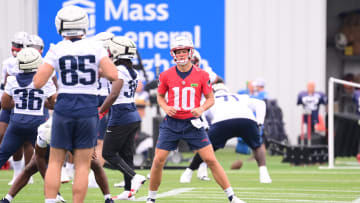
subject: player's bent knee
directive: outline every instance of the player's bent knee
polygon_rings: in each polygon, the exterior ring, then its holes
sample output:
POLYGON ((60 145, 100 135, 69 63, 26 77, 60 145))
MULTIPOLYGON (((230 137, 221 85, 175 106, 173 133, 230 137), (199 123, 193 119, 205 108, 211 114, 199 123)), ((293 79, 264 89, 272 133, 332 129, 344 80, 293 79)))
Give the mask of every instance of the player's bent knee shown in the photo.
POLYGON ((211 168, 211 167, 216 165, 218 163, 215 157, 211 157, 203 159, 204 162, 211 168))

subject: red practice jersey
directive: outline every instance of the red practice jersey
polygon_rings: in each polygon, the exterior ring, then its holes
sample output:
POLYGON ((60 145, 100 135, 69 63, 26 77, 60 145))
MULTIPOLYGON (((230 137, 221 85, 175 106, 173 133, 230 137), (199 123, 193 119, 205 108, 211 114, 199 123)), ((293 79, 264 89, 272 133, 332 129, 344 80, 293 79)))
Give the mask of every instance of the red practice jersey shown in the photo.
POLYGON ((193 117, 192 113, 190 111, 194 108, 199 107, 202 95, 202 94, 206 95, 211 93, 212 89, 208 73, 196 66, 193 66, 190 74, 184 79, 183 79, 178 75, 176 70, 176 66, 174 66, 160 74, 159 78, 158 93, 160 94, 164 94, 168 93, 168 99, 167 104, 174 107, 178 111, 173 117, 177 119, 187 119, 193 117))

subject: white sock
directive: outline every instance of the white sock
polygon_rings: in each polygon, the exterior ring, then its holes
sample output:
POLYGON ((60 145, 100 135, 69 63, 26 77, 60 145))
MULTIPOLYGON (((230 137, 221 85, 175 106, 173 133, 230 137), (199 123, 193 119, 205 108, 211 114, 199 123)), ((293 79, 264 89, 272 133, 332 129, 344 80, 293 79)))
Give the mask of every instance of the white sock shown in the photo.
POLYGON ((5 196, 5 200, 6 198, 10 203, 13 199, 13 197, 9 194, 8 194, 5 196))
POLYGON ((228 197, 234 196, 234 192, 232 188, 233 187, 228 187, 228 188, 224 190, 224 191, 228 197))
POLYGON ((45 203, 56 203, 56 199, 45 199, 45 203))
POLYGON ((157 191, 151 191, 149 190, 148 194, 148 198, 155 199, 156 199, 157 191))
POLYGON ((14 176, 16 176, 21 172, 23 167, 22 162, 22 160, 18 160, 20 161, 13 161, 14 176))
POLYGON ((264 173, 268 173, 267 167, 264 165, 265 166, 260 166, 259 169, 260 174, 264 173))
POLYGON ((202 167, 207 167, 207 166, 206 162, 202 162, 199 167, 199 168, 202 167))
POLYGON ((65 167, 68 169, 74 169, 74 164, 69 162, 66 162, 65 167))
POLYGON ((107 194, 105 195, 104 196, 105 201, 107 199, 111 199, 111 194, 107 194))

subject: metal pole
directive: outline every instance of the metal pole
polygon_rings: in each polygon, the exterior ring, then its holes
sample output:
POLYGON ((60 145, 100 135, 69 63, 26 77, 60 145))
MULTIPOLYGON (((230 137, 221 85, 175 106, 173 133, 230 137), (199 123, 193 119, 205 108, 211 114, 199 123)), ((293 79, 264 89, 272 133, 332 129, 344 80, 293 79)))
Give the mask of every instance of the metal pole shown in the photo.
POLYGON ((328 133, 328 167, 330 168, 334 168, 334 78, 330 78, 328 83, 329 87, 329 94, 328 117, 328 124, 329 128, 328 133))

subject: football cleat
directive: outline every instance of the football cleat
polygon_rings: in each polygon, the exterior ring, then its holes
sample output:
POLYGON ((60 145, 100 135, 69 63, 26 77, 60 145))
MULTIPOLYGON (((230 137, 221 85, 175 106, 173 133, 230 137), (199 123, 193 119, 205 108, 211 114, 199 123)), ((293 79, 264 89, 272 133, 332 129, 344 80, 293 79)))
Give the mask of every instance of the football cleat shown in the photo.
POLYGON ((131 191, 125 191, 120 194, 112 198, 114 200, 135 200, 135 197, 131 191))
POLYGON ((193 171, 189 168, 186 168, 186 169, 182 174, 180 178, 180 183, 190 183, 191 181, 193 171))
POLYGON ((146 203, 155 203, 155 199, 147 198, 147 199, 146 203))
POLYGON ((106 203, 114 203, 114 200, 110 199, 106 199, 105 202, 106 203))
POLYGON ((246 202, 241 200, 235 196, 233 196, 232 201, 231 199, 230 203, 244 203, 246 202))
POLYGON ((145 182, 146 181, 146 177, 138 174, 136 174, 131 181, 131 189, 136 193, 145 182))
POLYGON ((2 198, 0 201, 0 203, 10 203, 6 198, 2 198))
POLYGON ((59 194, 57 194, 56 198, 56 202, 60 203, 64 203, 67 201, 59 194))

